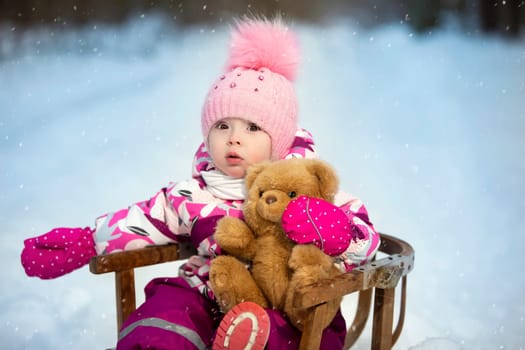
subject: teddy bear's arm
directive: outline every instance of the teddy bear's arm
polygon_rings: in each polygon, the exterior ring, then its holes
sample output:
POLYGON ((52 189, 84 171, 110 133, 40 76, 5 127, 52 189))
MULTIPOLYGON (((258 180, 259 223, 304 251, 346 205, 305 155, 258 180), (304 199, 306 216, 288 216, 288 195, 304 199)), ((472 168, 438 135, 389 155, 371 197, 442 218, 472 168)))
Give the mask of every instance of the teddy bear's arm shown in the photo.
MULTIPOLYGON (((323 279, 334 277, 342 273, 338 268, 333 265, 332 258, 324 253, 314 245, 298 245, 293 248, 289 262, 289 266, 293 272, 287 292, 284 310, 288 317, 297 328, 302 330, 311 311, 308 309, 296 309, 293 304, 294 293, 298 288, 318 282, 323 279)), ((324 328, 328 326, 335 316, 340 306, 342 298, 336 298, 328 302, 324 305, 320 315, 320 327, 324 328)))
POLYGON ((220 248, 227 253, 236 257, 246 260, 251 261, 255 255, 256 250, 255 247, 255 238, 251 229, 247 226, 245 222, 237 218, 231 217, 223 217, 217 224, 215 231, 215 239, 220 248))

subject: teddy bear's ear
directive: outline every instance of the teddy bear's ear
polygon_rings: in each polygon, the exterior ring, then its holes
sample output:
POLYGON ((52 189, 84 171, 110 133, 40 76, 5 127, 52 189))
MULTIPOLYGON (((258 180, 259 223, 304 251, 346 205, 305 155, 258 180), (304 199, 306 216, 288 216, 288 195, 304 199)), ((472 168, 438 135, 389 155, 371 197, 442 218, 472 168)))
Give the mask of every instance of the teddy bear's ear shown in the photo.
POLYGON ((252 187, 253 184, 258 175, 266 168, 269 163, 270 162, 267 161, 259 163, 250 166, 247 170, 247 173, 245 177, 245 184, 248 189, 252 187))
POLYGON ((317 177, 319 184, 320 192, 323 198, 328 201, 333 202, 334 197, 338 189, 338 178, 334 169, 327 163, 320 160, 314 159, 308 160, 307 168, 313 175, 317 177))

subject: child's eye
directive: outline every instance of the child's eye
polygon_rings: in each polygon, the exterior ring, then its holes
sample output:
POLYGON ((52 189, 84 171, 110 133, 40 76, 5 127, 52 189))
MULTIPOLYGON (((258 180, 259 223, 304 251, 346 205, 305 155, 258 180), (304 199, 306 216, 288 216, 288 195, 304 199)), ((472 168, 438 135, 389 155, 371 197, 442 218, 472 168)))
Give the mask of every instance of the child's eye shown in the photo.
POLYGON ((249 131, 254 132, 259 131, 262 129, 259 126, 254 123, 250 123, 249 128, 248 126, 249 131))
POLYGON ((227 124, 223 122, 218 122, 220 123, 217 123, 215 127, 218 129, 228 129, 228 125, 227 124))
POLYGON ((288 193, 288 196, 291 198, 295 198, 297 195, 295 191, 292 191, 288 193))

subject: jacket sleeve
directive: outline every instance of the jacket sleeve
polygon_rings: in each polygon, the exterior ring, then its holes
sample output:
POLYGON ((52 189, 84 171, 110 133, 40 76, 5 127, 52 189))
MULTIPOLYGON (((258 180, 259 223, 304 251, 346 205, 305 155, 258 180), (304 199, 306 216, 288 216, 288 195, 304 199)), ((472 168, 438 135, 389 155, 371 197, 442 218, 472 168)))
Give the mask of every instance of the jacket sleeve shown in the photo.
POLYGON ((80 228, 56 228, 42 235, 24 240, 24 246, 21 253, 21 262, 27 275, 38 277, 42 279, 53 279, 71 272, 87 264, 92 256, 124 250, 131 250, 154 244, 163 244, 178 241, 180 236, 189 232, 190 220, 182 221, 172 208, 172 204, 179 203, 181 208, 184 208, 185 192, 178 191, 168 202, 169 194, 175 186, 171 186, 161 190, 149 200, 136 203, 125 209, 103 215, 96 220, 94 229, 90 227, 80 228))
POLYGON ((186 198, 182 195, 172 196, 171 193, 177 185, 171 184, 167 187, 162 189, 148 200, 135 203, 126 208, 100 216, 96 219, 94 237, 96 251, 99 255, 118 251, 139 249, 149 245, 165 244, 177 241, 181 235, 189 235, 190 228, 183 224, 179 214, 174 211, 172 203, 178 200, 182 201, 186 198))
POLYGON ((344 253, 338 256, 336 260, 341 269, 348 271, 369 261, 377 252, 380 242, 380 237, 370 220, 366 209, 361 200, 343 192, 336 194, 335 204, 341 208, 348 218, 352 238, 350 244, 344 253))

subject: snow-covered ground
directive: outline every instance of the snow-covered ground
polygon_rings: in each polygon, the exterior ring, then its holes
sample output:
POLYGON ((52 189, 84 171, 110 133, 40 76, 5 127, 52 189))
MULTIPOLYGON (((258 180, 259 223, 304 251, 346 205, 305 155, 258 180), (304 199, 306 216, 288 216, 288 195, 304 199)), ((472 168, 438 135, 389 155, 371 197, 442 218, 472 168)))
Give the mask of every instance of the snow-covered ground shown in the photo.
MULTIPOLYGON (((525 40, 506 41, 496 37, 464 34, 454 29, 442 29, 418 37, 402 24, 364 29, 340 22, 330 26, 294 25, 302 43, 304 60, 297 84, 303 126, 314 132, 322 157, 337 167, 343 189, 359 196, 367 205, 377 229, 406 239, 416 250, 415 270, 409 276, 407 323, 395 349, 523 349, 525 345, 525 215, 525 40)), ((116 333, 113 278, 109 275, 94 276, 85 268, 57 280, 45 281, 26 277, 18 260, 24 239, 60 226, 89 226, 98 215, 149 197, 170 180, 189 179, 192 156, 200 140, 199 118, 201 105, 209 85, 219 73, 227 55, 227 26, 167 30, 156 19, 140 18, 119 29, 94 26, 62 36, 45 30, 24 36, 25 51, 0 62, 0 256, 5 265, 0 271, 0 349, 98 349, 114 345, 116 333)), ((143 301, 141 287, 153 276, 176 274, 176 265, 168 264, 138 271, 138 294, 143 301)), ((351 318, 354 299, 349 297, 344 304, 345 313, 351 318)), ((355 348, 366 349, 369 339, 369 331, 355 348)), ((9 37, 17 28, 6 27, 1 34, 9 37)))

